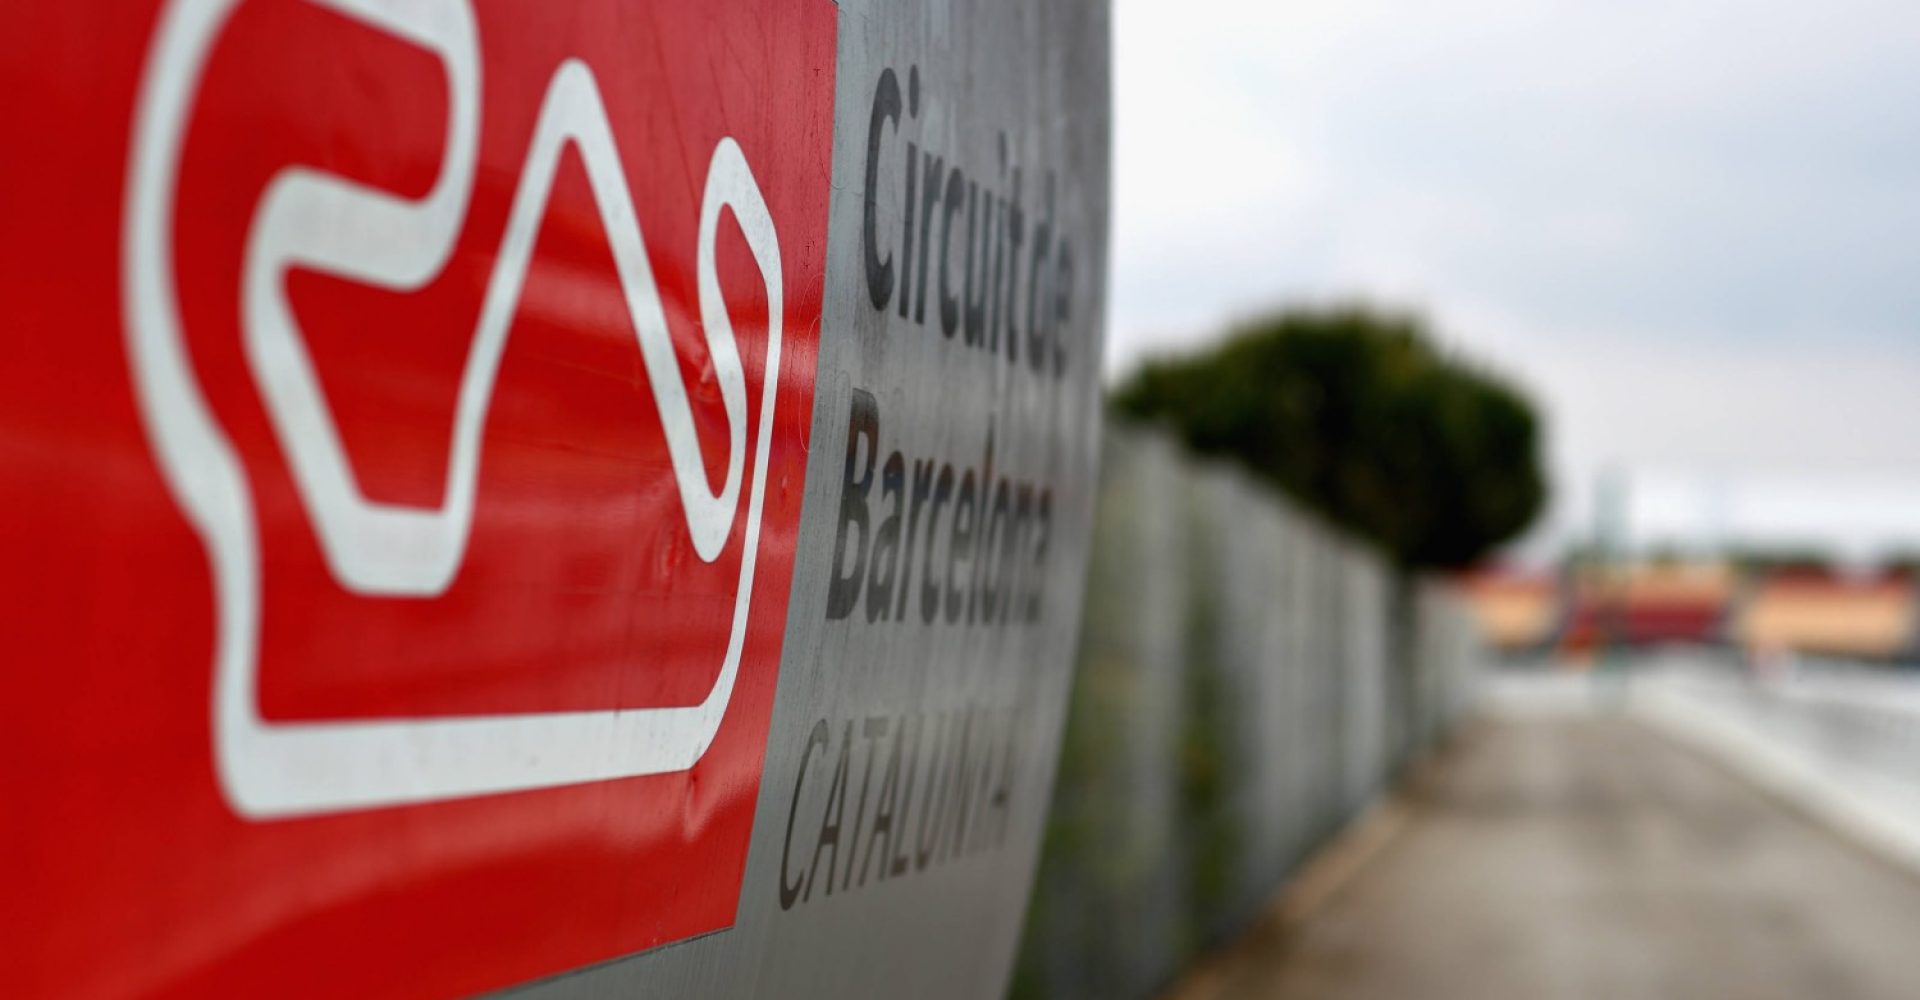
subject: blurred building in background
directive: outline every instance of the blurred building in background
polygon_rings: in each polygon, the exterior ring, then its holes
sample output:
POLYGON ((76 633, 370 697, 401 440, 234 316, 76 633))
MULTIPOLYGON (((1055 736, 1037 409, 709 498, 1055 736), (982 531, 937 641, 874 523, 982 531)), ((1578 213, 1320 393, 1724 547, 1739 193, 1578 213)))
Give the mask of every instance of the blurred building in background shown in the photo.
POLYGON ((1496 567, 1471 572, 1458 577, 1458 586, 1467 599, 1467 607, 1488 646, 1509 654, 1535 653, 1548 647, 1561 629, 1566 612, 1560 580, 1548 573, 1496 567))
POLYGON ((1455 579, 1487 644, 1511 657, 1550 654, 1588 658, 1607 645, 1639 649, 1663 646, 1718 647, 1758 661, 1785 654, 1836 657, 1895 665, 1920 665, 1920 587, 1909 570, 1893 568, 1856 571, 1825 567, 1747 568, 1726 560, 1633 559, 1616 567, 1557 570, 1493 567, 1463 574, 1455 579))
POLYGON ((1762 655, 1784 651, 1882 661, 1916 662, 1916 587, 1911 574, 1897 572, 1858 577, 1830 573, 1781 571, 1755 585, 1734 617, 1734 633, 1748 652, 1762 655))

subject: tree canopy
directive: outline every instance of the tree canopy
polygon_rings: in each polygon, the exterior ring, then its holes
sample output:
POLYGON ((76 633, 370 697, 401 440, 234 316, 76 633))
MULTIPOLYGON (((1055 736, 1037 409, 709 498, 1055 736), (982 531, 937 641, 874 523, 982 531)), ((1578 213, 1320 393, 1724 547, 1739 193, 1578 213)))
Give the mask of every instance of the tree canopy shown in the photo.
POLYGON ((1198 451, 1234 456, 1323 515, 1374 541, 1404 566, 1457 567, 1475 562, 1528 527, 1546 498, 1537 416, 1525 394, 1499 377, 1437 349, 1420 317, 1361 306, 1287 310, 1236 329, 1221 345, 1202 353, 1147 362, 1117 390, 1113 401, 1123 414, 1170 424, 1198 451))

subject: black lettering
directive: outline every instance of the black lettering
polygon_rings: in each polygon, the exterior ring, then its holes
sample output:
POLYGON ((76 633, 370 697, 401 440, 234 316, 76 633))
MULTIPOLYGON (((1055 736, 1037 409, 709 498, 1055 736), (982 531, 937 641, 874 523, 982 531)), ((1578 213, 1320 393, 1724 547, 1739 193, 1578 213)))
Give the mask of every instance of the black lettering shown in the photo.
POLYGON ((972 856, 991 844, 990 832, 993 826, 993 804, 992 800, 994 749, 986 732, 995 717, 989 714, 981 723, 981 754, 977 770, 978 778, 976 792, 980 806, 974 822, 970 827, 964 853, 972 856))
POLYGON ((972 534, 976 542, 972 549, 971 573, 969 578, 966 619, 970 625, 975 621, 979 603, 983 572, 991 556, 990 543, 984 537, 987 518, 984 512, 987 506, 994 478, 994 431, 991 420, 988 425, 980 483, 979 504, 972 534))
MULTIPOLYGON (((1008 259, 1010 263, 1004 297, 1000 303, 1005 313, 1007 355, 1010 361, 1017 361, 1019 333, 1014 324, 1015 311, 1014 305, 1017 295, 1021 249, 1025 236, 1025 214, 1021 204, 1021 173, 1015 169, 1012 192, 1009 202, 1006 241, 1008 245, 1008 259)), ((1028 295, 1031 302, 1032 289, 1030 284, 1028 295)))
POLYGON ((869 535, 867 497, 871 489, 878 439, 878 407, 875 398, 864 390, 854 389, 851 396, 845 467, 839 519, 826 610, 827 620, 845 618, 857 603, 865 580, 866 553, 869 535), (847 567, 847 544, 849 531, 858 531, 857 546, 853 552, 852 567, 847 567), (856 474, 862 452, 865 457, 863 469, 856 474))
MULTIPOLYGON (((949 264, 951 244, 954 233, 953 219, 965 201, 967 184, 960 168, 956 163, 950 170, 945 188, 940 261, 939 297, 940 319, 943 335, 950 338, 956 333, 960 318, 960 301, 951 289, 949 264)), ((967 251, 963 245, 963 254, 967 251)))
POLYGON ((967 218, 967 238, 963 279, 964 297, 964 341, 970 347, 977 346, 985 335, 989 291, 988 266, 992 251, 995 198, 990 191, 986 193, 984 210, 980 210, 981 193, 977 185, 970 185, 967 218))
POLYGON ((1010 806, 1018 755, 1017 739, 1019 727, 1018 708, 1007 715, 1007 732, 999 779, 988 802, 996 817, 993 844, 996 848, 1004 845, 1010 826, 1010 806))
MULTIPOLYGON (((859 855, 860 830, 866 814, 867 794, 878 740, 885 735, 889 720, 883 716, 875 716, 864 719, 862 730, 867 746, 863 767, 863 778, 853 826, 847 861, 842 880, 843 892, 851 883, 856 859, 859 855)), ((864 868, 862 864, 862 885, 865 881, 864 868)))
POLYGON ((926 772, 929 779, 926 785, 915 842, 914 863, 916 870, 925 870, 931 861, 938 844, 942 818, 944 814, 946 791, 942 766, 950 749, 950 718, 943 715, 940 719, 940 734, 935 737, 935 747, 926 772), (937 788, 936 781, 942 782, 937 788))
POLYGON ((927 727, 922 719, 914 728, 914 740, 911 753, 905 769, 905 785, 901 793, 897 815, 900 826, 893 834, 885 877, 895 877, 906 873, 910 864, 906 832, 906 825, 912 803, 921 744, 927 727))
MULTIPOLYGON (((899 594, 895 617, 903 622, 907 620, 908 602, 912 587, 913 554, 916 548, 916 542, 920 537, 917 528, 920 510, 932 486, 934 463, 930 460, 915 460, 912 476, 907 520, 902 548, 902 564, 898 580, 899 594)), ((931 560, 930 550, 927 558, 931 560)))
MULTIPOLYGON (((927 552, 922 589, 921 611, 923 622, 930 624, 935 621, 940 609, 941 587, 936 575, 938 563, 934 557, 934 548, 940 509, 949 499, 953 491, 954 479, 953 467, 949 464, 942 466, 935 487, 932 506, 929 512, 927 532, 927 552)), ((949 566, 949 580, 952 571, 949 566)))
POLYGON ((830 730, 823 718, 813 727, 803 753, 795 780, 782 856, 779 892, 780 904, 783 910, 790 909, 798 897, 802 886, 800 880, 788 881, 791 841, 806 770, 816 746, 824 748, 830 739, 830 730))
POLYGON ((994 579, 996 572, 1003 574, 1013 554, 1008 544, 1013 536, 1007 522, 1010 515, 1010 482, 1002 478, 995 488, 989 514, 985 519, 985 529, 982 535, 976 574, 980 622, 991 625, 998 619, 1002 592, 999 580, 994 579))
MULTIPOLYGON (((950 158, 907 137, 917 130, 921 98, 918 66, 908 67, 903 112, 901 80, 892 68, 881 68, 872 96, 864 171, 865 193, 862 209, 862 256, 870 302, 881 312, 896 307, 899 317, 926 326, 930 285, 942 336, 998 356, 1005 331, 1004 361, 1019 369, 1024 347, 1026 367, 1037 377, 1050 371, 1056 380, 1064 377, 1068 361, 1075 260, 1056 210, 1072 198, 1044 163, 1032 164, 1034 207, 1027 212, 1023 167, 1011 165, 1007 132, 997 133, 996 168, 989 181, 968 173, 966 157, 956 150, 950 158), (891 159, 885 149, 890 138, 903 147, 900 243, 890 248, 881 243, 881 176, 891 159), (954 239, 962 241, 961 263, 952 261, 954 239), (958 223, 963 207, 966 220, 963 234, 958 223)), ((968 603, 968 622, 982 612, 1004 621, 1019 597, 1000 592, 1001 603, 987 609, 968 603)), ((977 485, 977 501, 983 509, 999 483, 986 476, 977 485)), ((880 621, 900 614, 875 604, 880 621)), ((975 527, 976 536, 988 532, 983 511, 975 527)), ((912 545, 908 535, 905 565, 910 570, 912 545)))
POLYGON ((1030 484, 1022 483, 1015 488, 1011 520, 1002 540, 1000 553, 999 610, 1009 624, 1022 620, 1020 601, 1023 593, 1021 586, 1027 577, 1024 557, 1032 530, 1033 508, 1033 489, 1030 484))
POLYGON ((961 711, 956 749, 950 751, 949 778, 947 784, 947 795, 950 800, 943 811, 947 824, 939 850, 940 857, 950 857, 961 853, 971 809, 973 766, 970 749, 974 713, 970 707, 961 711))
POLYGON ((898 299, 898 315, 902 318, 908 317, 911 297, 912 283, 914 220, 916 213, 918 148, 910 139, 906 149, 903 210, 903 236, 901 246, 901 280, 898 299))
POLYGON ((840 753, 828 795, 802 901, 808 901, 817 878, 822 856, 831 850, 831 858, 828 862, 824 895, 831 896, 833 889, 833 869, 838 860, 839 839, 843 821, 850 747, 852 740, 852 724, 850 720, 846 726, 840 753))
POLYGON ((1043 489, 1040 495, 1037 520, 1038 536, 1034 559, 1034 574, 1025 618, 1029 622, 1039 622, 1042 611, 1042 599, 1045 588, 1045 566, 1051 522, 1051 489, 1043 489))
POLYGON ((975 471, 969 468, 962 479, 956 502, 949 548, 945 586, 945 619, 950 624, 957 624, 966 608, 969 589, 964 584, 956 585, 956 573, 964 580, 964 574, 971 561, 977 501, 975 471))
POLYGON ((1068 243, 1062 240, 1057 243, 1056 264, 1056 275, 1054 281, 1054 333, 1051 339, 1054 347, 1054 375, 1057 379, 1064 376, 1067 359, 1064 332, 1071 319, 1070 310, 1072 277, 1073 271, 1071 249, 1068 243))
MULTIPOLYGON (((879 872, 882 882, 889 876, 889 853, 895 846, 894 824, 906 727, 904 716, 898 725, 893 727, 894 736, 891 750, 877 798, 865 856, 861 859, 859 885, 865 885, 875 852, 884 841, 888 849, 879 851, 881 862, 879 872)), ((901 858, 900 863, 904 867, 905 859, 901 858)))
POLYGON ((1046 322, 1043 314, 1036 323, 1036 308, 1043 300, 1044 294, 1039 282, 1043 277, 1051 279, 1051 275, 1042 274, 1042 263, 1049 258, 1053 224, 1054 200, 1054 176, 1048 173, 1044 197, 1044 214, 1035 230, 1029 267, 1029 293, 1027 303, 1027 321, 1029 329, 1029 366, 1036 373, 1041 372, 1046 358, 1045 343, 1046 332, 1038 324, 1046 322))
POLYGON ((891 252, 882 261, 877 243, 877 214, 879 158, 883 122, 894 123, 896 131, 900 112, 900 96, 897 78, 891 67, 881 72, 871 108, 865 172, 862 241, 868 290, 873 307, 884 312, 895 285, 891 252))
POLYGON ((919 268, 915 298, 914 319, 916 323, 924 323, 930 264, 929 247, 935 207, 941 203, 944 159, 930 152, 922 154, 922 176, 924 180, 924 189, 921 199, 921 212, 918 254, 919 268))
POLYGON ((898 572, 902 510, 904 506, 904 460, 901 452, 897 450, 890 454, 882 473, 882 500, 892 499, 887 514, 875 532, 866 600, 867 619, 870 623, 890 617, 893 589, 898 572))

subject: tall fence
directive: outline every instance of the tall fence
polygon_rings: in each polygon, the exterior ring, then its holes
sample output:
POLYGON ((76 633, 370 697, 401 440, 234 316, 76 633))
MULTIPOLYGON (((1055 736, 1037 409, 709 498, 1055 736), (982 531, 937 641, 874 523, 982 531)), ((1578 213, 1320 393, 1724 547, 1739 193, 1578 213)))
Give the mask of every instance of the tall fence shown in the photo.
POLYGON ((1080 658, 1046 840, 1014 986, 1015 996, 1122 997, 1147 995, 1168 984, 1203 948, 1243 926, 1304 857, 1365 806, 1408 758, 1431 743, 1466 706, 1478 657, 1470 622, 1452 597, 1434 585, 1398 575, 1378 556, 1311 517, 1235 467, 1196 459, 1156 432, 1108 425, 1080 658))

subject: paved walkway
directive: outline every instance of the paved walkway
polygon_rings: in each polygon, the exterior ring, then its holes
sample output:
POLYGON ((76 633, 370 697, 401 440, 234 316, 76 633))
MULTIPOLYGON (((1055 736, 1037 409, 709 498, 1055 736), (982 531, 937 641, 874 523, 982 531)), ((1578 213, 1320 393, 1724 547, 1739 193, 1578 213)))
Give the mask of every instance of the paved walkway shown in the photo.
POLYGON ((1207 975, 1201 994, 1322 1000, 1710 998, 1809 1000, 1856 997, 1920 998, 1920 883, 1788 810, 1710 761, 1623 718, 1569 714, 1490 721, 1476 726, 1416 785, 1399 831, 1306 917, 1268 920, 1207 975))

